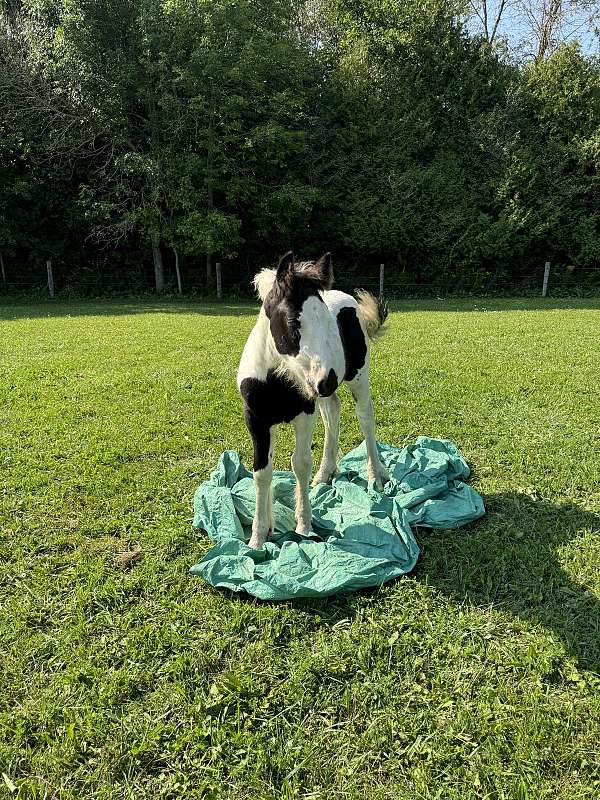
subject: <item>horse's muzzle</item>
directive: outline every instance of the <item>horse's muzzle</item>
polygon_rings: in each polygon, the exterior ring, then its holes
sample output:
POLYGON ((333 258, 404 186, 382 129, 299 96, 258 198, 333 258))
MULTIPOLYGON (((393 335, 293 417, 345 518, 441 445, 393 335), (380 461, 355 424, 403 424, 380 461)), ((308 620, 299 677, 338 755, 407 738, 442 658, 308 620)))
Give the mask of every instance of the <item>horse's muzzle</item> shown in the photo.
POLYGON ((317 383, 317 392, 320 397, 329 397, 335 392, 338 387, 338 380, 334 370, 330 369, 328 376, 317 383))

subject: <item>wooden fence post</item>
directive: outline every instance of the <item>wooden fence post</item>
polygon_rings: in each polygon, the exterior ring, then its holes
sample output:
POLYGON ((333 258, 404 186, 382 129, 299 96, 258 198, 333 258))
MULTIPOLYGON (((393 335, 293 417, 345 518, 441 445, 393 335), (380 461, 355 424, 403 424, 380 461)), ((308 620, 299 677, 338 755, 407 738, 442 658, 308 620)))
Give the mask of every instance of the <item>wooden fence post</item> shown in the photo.
POLYGON ((217 262, 215 266, 216 274, 216 280, 217 298, 222 300, 222 290, 221 267, 221 263, 217 262))
POLYGON ((383 298, 384 284, 384 264, 382 263, 380 264, 379 279, 379 296, 383 298))
POLYGON ((46 264, 47 268, 47 273, 48 289, 50 298, 53 299, 54 297, 54 283, 51 260, 47 260, 46 264))
POLYGON ((542 296, 545 297, 547 296, 548 282, 550 270, 550 261, 545 262, 545 267, 544 272, 542 292, 542 296))

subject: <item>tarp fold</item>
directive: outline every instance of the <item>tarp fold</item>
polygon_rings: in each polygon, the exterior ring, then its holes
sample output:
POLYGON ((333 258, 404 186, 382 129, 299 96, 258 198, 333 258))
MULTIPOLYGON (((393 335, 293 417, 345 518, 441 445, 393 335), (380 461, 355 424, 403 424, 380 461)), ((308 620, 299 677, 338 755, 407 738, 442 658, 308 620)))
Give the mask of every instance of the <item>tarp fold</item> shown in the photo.
POLYGON ((415 525, 437 529, 457 528, 485 514, 482 497, 465 482, 469 476, 469 466, 453 442, 420 436, 415 444, 402 448, 378 444, 380 455, 391 476, 381 493, 367 479, 367 456, 364 442, 340 460, 338 473, 330 485, 322 484, 310 490, 314 532, 304 537, 295 532, 294 505, 295 478, 290 471, 274 472, 273 485, 275 534, 259 551, 248 547, 255 504, 253 476, 241 462, 237 451, 225 451, 209 479, 197 489, 194 499, 194 527, 206 530, 215 545, 190 571, 212 585, 246 593, 261 599, 282 600, 300 597, 322 597, 382 584, 413 569, 420 553, 412 529, 415 525))

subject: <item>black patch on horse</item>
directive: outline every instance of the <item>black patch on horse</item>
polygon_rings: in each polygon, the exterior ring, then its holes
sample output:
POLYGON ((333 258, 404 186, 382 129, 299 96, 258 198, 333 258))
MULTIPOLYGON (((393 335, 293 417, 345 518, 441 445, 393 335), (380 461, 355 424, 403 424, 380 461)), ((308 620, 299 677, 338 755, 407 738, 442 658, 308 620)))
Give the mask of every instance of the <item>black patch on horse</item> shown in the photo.
POLYGON ((364 366, 367 352, 367 345, 364 334, 359 321, 356 309, 353 307, 344 307, 337 313, 337 322, 344 351, 346 368, 344 380, 349 382, 355 378, 359 370, 364 366))
POLYGON ((297 356, 299 352, 300 338, 300 323, 299 318, 304 302, 310 297, 316 297, 323 302, 319 291, 320 287, 316 281, 309 277, 298 274, 293 274, 290 279, 283 285, 276 281, 264 301, 265 312, 270 321, 270 330, 278 352, 283 355, 297 356))
POLYGON ((266 382, 253 378, 244 378, 240 385, 240 392, 244 400, 244 417, 254 445, 254 471, 262 469, 267 465, 269 459, 270 429, 273 425, 290 422, 301 413, 313 414, 315 410, 315 403, 307 398, 288 380, 276 374, 273 370, 268 370, 266 382))

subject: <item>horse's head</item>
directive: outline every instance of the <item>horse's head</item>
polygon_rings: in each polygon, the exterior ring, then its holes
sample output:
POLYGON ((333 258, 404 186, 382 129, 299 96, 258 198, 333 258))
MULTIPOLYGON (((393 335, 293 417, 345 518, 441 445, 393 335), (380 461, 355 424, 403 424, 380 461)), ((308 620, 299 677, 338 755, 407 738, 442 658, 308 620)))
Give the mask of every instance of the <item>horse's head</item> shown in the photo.
MULTIPOLYGON (((330 289, 333 281, 332 259, 329 253, 314 261, 295 264, 291 251, 280 260, 272 285, 263 298, 264 311, 269 320, 270 331, 276 350, 281 355, 283 369, 291 374, 310 396, 329 397, 337 388, 343 377, 345 369, 344 353, 337 322, 322 297, 322 291, 330 289)), ((257 276, 257 286, 261 277, 257 276)))

